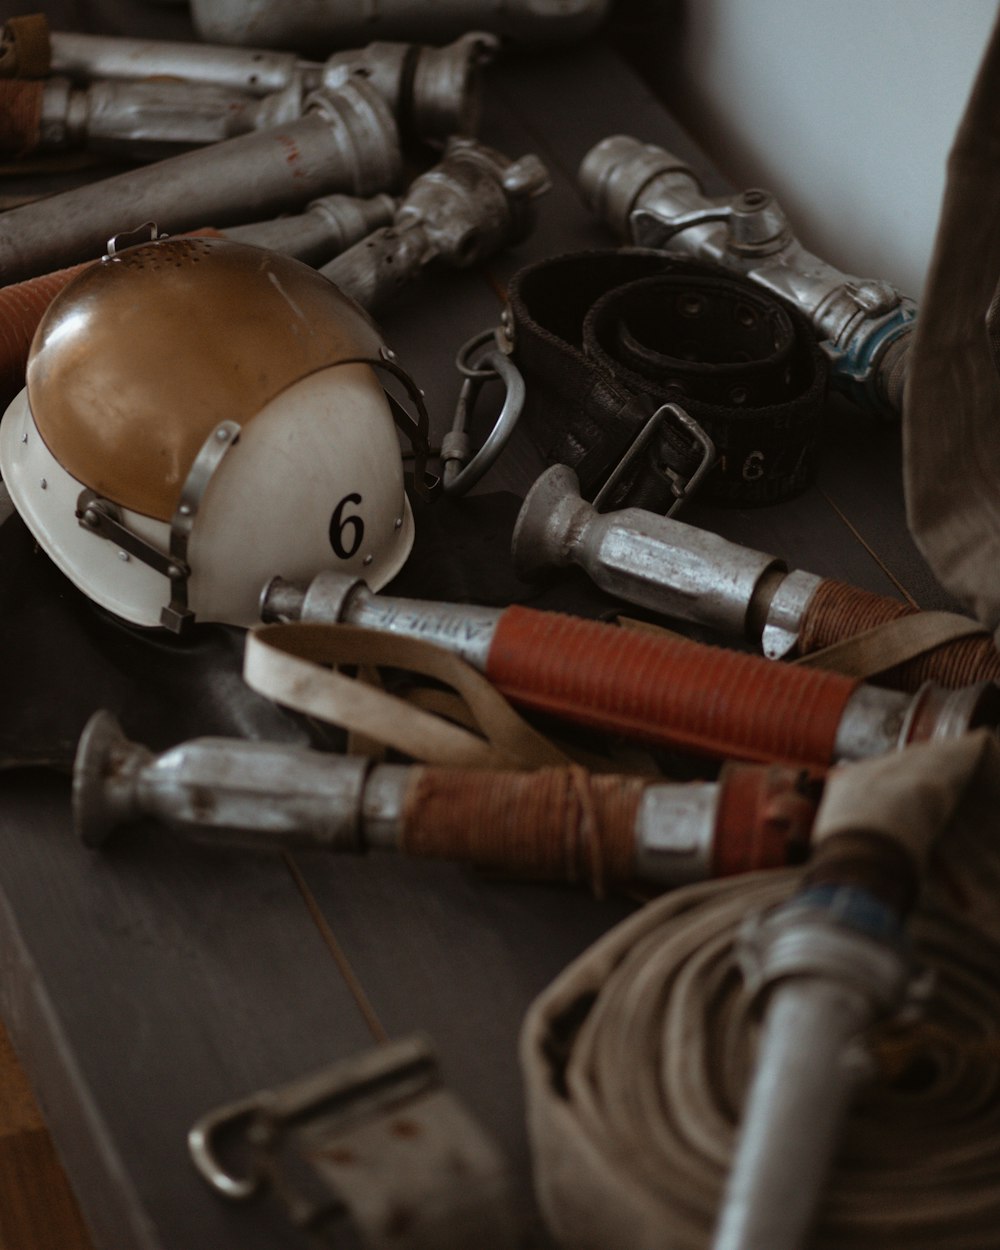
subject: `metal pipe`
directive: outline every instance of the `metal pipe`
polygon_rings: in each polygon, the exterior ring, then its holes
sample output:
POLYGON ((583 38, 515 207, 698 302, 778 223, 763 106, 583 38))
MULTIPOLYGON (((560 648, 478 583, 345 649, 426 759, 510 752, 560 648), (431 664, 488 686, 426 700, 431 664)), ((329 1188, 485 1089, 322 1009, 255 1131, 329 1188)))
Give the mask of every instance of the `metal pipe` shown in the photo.
POLYGON ((566 769, 547 769, 533 773, 376 764, 362 757, 342 756, 281 744, 219 738, 197 738, 157 755, 125 738, 114 716, 103 710, 92 716, 81 737, 74 768, 73 808, 76 831, 87 845, 99 846, 118 829, 150 817, 193 841, 271 849, 293 847, 360 854, 372 848, 470 862, 549 877, 577 879, 572 855, 566 854, 564 827, 576 826, 571 809, 582 783, 591 789, 592 837, 605 840, 605 885, 641 880, 664 887, 786 864, 805 853, 815 812, 816 790, 798 770, 748 765, 726 769, 718 782, 695 784, 659 783, 649 777, 569 777, 566 769))
POLYGON ((399 201, 387 194, 383 193, 366 198, 337 194, 322 197, 308 204, 304 213, 280 216, 269 220, 229 227, 223 232, 226 238, 280 252, 311 265, 318 265, 346 249, 392 219, 399 201))
POLYGON ((149 78, 173 78, 214 85, 256 95, 265 95, 280 91, 298 82, 304 64, 296 52, 240 47, 223 47, 190 41, 156 40, 58 31, 49 34, 52 74, 67 76, 77 83, 105 79, 139 80, 149 78))
POLYGON ((872 1072, 861 1038, 867 1028, 901 1008, 914 971, 894 913, 865 891, 840 888, 832 892, 806 891, 768 916, 751 918, 739 951, 751 992, 768 995, 757 1060, 711 1250, 803 1250, 847 1111, 861 1082, 872 1072))
POLYGON ((589 150, 579 169, 579 184, 591 208, 613 231, 635 243, 709 261, 748 278, 796 306, 811 320, 818 340, 832 361, 831 381, 862 406, 882 416, 898 416, 902 408, 907 356, 916 315, 916 304, 884 280, 859 278, 839 271, 802 247, 770 191, 753 188, 730 198, 706 198, 696 172, 666 150, 620 134, 605 139, 589 150))
MULTIPOLYGON (((442 43, 475 27, 510 39, 533 43, 566 42, 590 33, 605 19, 610 0, 507 0, 502 4, 486 5, 469 0, 437 0, 433 3, 414 4, 413 0, 380 0, 377 11, 378 31, 386 38, 442 43)), ((354 45, 371 34, 374 11, 369 0, 316 0, 309 4, 290 5, 284 0, 192 0, 192 15, 199 37, 211 43, 240 44, 256 40, 275 48, 334 48, 354 45)))
POLYGON ((506 245, 522 240, 534 224, 533 201, 549 187, 548 173, 538 158, 530 154, 513 161, 470 138, 451 138, 438 165, 414 179, 397 209, 393 224, 372 233, 319 271, 370 311, 378 308, 433 261, 439 260, 459 268, 480 262, 506 245))
POLYGON ((12 209, 0 216, 0 278, 6 284, 101 255, 109 237, 147 221, 155 221, 162 232, 175 233, 210 222, 219 227, 273 215, 334 191, 365 195, 392 188, 402 173, 397 127, 379 94, 358 77, 336 92, 316 92, 302 118, 279 128, 243 135, 12 209))
POLYGON ((1000 689, 990 682, 951 692, 927 682, 915 695, 879 689, 837 674, 770 663, 753 656, 669 636, 627 631, 599 622, 517 607, 504 610, 374 595, 363 582, 331 571, 320 575, 305 589, 275 578, 262 592, 262 619, 343 622, 401 636, 421 638, 452 651, 483 672, 514 703, 605 731, 722 758, 788 762, 824 769, 836 760, 862 758, 898 749, 914 741, 956 736, 978 725, 1000 725, 1000 689))

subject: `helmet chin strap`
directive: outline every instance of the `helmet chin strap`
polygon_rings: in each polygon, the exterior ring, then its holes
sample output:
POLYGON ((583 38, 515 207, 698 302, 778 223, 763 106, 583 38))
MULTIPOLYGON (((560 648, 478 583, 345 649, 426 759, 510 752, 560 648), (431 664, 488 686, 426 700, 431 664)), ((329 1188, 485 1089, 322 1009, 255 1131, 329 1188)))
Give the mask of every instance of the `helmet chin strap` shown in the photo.
POLYGON ((424 393, 416 384, 412 377, 397 363, 395 354, 389 347, 381 347, 379 360, 364 361, 376 369, 388 370, 404 387, 416 412, 414 417, 390 392, 385 391, 396 425, 407 436, 414 453, 414 489, 421 499, 431 499, 440 487, 439 477, 427 471, 426 464, 431 452, 429 440, 429 418, 424 400, 424 393))
POLYGON ((239 439, 241 428, 235 421, 223 421, 212 430, 197 453, 182 487, 179 501, 170 523, 169 551, 165 553, 124 524, 119 506, 87 488, 78 496, 76 513, 80 526, 118 546, 168 578, 171 590, 169 603, 161 609, 160 624, 172 632, 180 634, 195 620, 188 602, 188 582, 191 572, 187 557, 188 544, 195 520, 208 485, 226 453, 239 439))

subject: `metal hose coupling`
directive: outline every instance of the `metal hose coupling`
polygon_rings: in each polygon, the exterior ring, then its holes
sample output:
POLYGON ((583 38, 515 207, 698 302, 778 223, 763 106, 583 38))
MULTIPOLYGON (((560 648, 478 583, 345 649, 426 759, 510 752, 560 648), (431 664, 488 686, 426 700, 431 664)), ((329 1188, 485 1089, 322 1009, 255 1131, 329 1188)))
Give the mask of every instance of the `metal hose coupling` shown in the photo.
POLYGON ((410 185, 397 210, 393 224, 374 232, 319 271, 370 311, 380 307, 432 262, 439 261, 461 268, 471 266, 527 236, 534 224, 534 201, 549 188, 549 174, 540 160, 531 153, 513 161, 471 138, 453 137, 447 142, 441 162, 415 179, 410 185))
MULTIPOLYGON (((106 135, 113 119, 120 130, 131 107, 134 127, 150 128, 171 101, 177 127, 193 128, 211 103, 234 113, 243 130, 252 129, 245 119, 254 115, 253 98, 270 97, 273 111, 279 98, 288 112, 281 120, 300 115, 306 95, 315 89, 339 90, 351 74, 361 74, 390 106, 405 137, 442 142, 448 135, 477 133, 482 90, 482 69, 494 57, 500 42, 489 32, 469 31, 442 47, 382 41, 334 53, 322 62, 303 60, 294 52, 54 31, 49 36, 52 75, 64 82, 61 91, 76 87, 72 111, 77 130, 89 98, 91 145, 106 135), (190 92, 189 119, 183 109, 184 91, 190 92)), ((43 110, 53 114, 59 103, 46 83, 43 110)))
POLYGON ((914 694, 877 688, 841 674, 789 665, 775 665, 759 657, 660 633, 622 629, 606 623, 516 606, 504 609, 401 598, 372 593, 361 580, 331 571, 319 574, 307 588, 275 578, 262 591, 261 614, 264 621, 340 622, 434 643, 462 657, 481 672, 514 704, 603 731, 716 758, 788 763, 825 771, 834 761, 866 758, 897 750, 913 742, 958 736, 977 726, 1000 726, 1000 687, 986 682, 952 692, 927 682, 914 694))
MULTIPOLYGON (((512 559, 518 575, 530 582, 572 565, 580 568, 602 589, 632 604, 751 642, 771 660, 806 655, 876 627, 919 614, 917 609, 898 601, 801 570, 790 571, 783 560, 729 541, 714 533, 637 507, 602 514, 582 497, 576 472, 564 465, 554 465, 540 475, 526 496, 512 535, 512 559)), ((1000 681, 1000 655, 990 635, 970 621, 968 635, 939 643, 880 674, 879 683, 914 692, 927 680, 955 689, 981 681, 1000 681)))
POLYGON ((860 278, 841 272, 806 250, 796 239, 782 209, 769 191, 753 188, 726 199, 707 197, 694 170, 663 149, 620 134, 603 139, 588 152, 579 169, 579 184, 590 207, 613 231, 637 245, 658 248, 709 261, 759 284, 794 305, 810 319, 818 339, 832 363, 831 380, 855 402, 880 416, 897 417, 901 413, 910 345, 917 305, 884 280, 860 278))
POLYGON ((313 92, 302 117, 281 126, 245 134, 54 195, 4 213, 0 222, 0 277, 7 284, 102 255, 109 238, 144 221, 156 221, 161 231, 175 233, 209 224, 219 227, 271 217, 333 192, 365 196, 392 189, 403 174, 398 130, 385 100, 358 74, 338 90, 313 92))
POLYGON ((80 740, 74 768, 73 808, 76 830, 85 844, 99 846, 114 832, 144 818, 157 820, 188 840, 261 849, 299 848, 356 853, 379 849, 426 858, 454 860, 537 879, 588 882, 595 893, 637 882, 664 887, 790 864, 806 857, 819 789, 799 770, 774 766, 730 765, 716 782, 677 784, 649 777, 591 774, 580 768, 549 768, 528 772, 383 764, 283 744, 208 737, 186 742, 158 755, 126 739, 112 714, 101 710, 90 719, 80 740))

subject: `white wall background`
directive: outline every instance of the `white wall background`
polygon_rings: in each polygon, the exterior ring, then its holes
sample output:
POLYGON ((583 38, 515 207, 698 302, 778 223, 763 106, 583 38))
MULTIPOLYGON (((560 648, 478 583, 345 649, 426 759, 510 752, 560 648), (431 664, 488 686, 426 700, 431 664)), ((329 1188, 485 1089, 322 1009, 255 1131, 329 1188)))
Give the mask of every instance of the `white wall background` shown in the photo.
POLYGON ((802 242, 825 260, 858 275, 886 278, 919 299, 929 262, 944 183, 946 158, 997 12, 997 0, 687 0, 682 0, 658 77, 660 89, 678 118, 737 187, 764 186, 776 193, 802 242))

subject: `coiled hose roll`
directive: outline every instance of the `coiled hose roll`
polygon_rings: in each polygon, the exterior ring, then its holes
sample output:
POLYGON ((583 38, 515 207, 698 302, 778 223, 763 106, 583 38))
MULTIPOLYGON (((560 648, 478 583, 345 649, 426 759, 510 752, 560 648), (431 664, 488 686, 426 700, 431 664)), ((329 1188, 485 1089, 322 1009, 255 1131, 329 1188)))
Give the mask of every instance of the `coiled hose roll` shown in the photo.
MULTIPOLYGON (((734 942, 746 914, 780 903, 794 891, 801 874, 796 870, 706 883, 673 892, 649 904, 591 948, 535 1001, 524 1023, 522 1054, 538 1196, 547 1221, 560 1243, 575 1250, 706 1250, 714 1228, 756 1047, 757 1017, 733 957, 734 942)), ((1000 945, 944 908, 926 906, 911 920, 910 931, 919 955, 934 975, 931 998, 921 1018, 872 1040, 876 1074, 852 1110, 808 1250, 995 1250, 1000 1226, 1000 945)))

